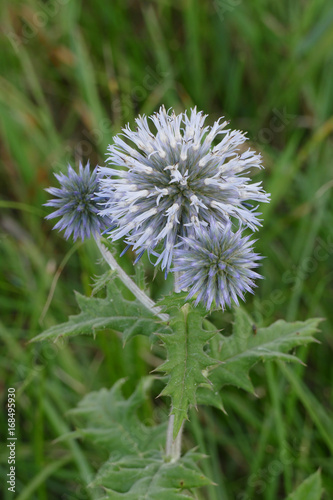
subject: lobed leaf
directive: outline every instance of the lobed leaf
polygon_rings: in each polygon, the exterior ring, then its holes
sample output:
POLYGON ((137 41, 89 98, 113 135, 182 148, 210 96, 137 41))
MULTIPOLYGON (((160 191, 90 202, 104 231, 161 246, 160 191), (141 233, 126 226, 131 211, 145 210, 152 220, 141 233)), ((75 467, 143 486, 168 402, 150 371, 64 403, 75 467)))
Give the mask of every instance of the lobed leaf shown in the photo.
POLYGON ((157 330, 158 326, 154 317, 151 312, 147 309, 137 300, 130 301, 125 299, 114 280, 106 285, 107 294, 105 298, 86 297, 76 292, 76 299, 81 311, 79 314, 70 316, 67 322, 52 327, 36 336, 32 341, 54 340, 55 341, 60 338, 85 334, 95 334, 96 331, 108 328, 122 332, 124 343, 134 336, 140 334, 149 336, 157 330))
POLYGON ((179 309, 173 295, 170 302, 165 298, 163 304, 171 305, 166 310, 170 316, 169 325, 173 332, 158 334, 167 349, 167 360, 157 370, 162 371, 169 376, 168 382, 161 394, 171 396, 172 406, 171 414, 175 414, 174 425, 174 439, 177 435, 182 423, 187 417, 189 407, 197 405, 196 394, 198 388, 204 386, 211 390, 211 384, 208 378, 208 368, 220 362, 204 353, 204 347, 216 334, 216 329, 208 331, 202 328, 202 324, 205 313, 200 308, 194 309, 188 303, 179 309))
POLYGON ((77 407, 68 413, 74 417, 77 424, 79 434, 113 453, 117 452, 120 456, 127 455, 140 456, 148 450, 157 449, 164 445, 166 429, 166 424, 154 425, 144 425, 137 416, 137 411, 144 401, 153 381, 153 377, 144 377, 139 383, 136 389, 128 399, 123 398, 122 389, 125 379, 118 380, 110 390, 104 389, 90 393, 81 400, 77 407))
POLYGON ((150 451, 139 457, 134 455, 124 456, 122 458, 112 457, 101 467, 90 486, 95 487, 102 487, 105 493, 99 500, 178 500, 194 498, 190 491, 194 488, 202 487, 213 483, 205 477, 196 464, 204 456, 193 451, 187 453, 176 462, 167 461, 161 451, 150 451))
MULTIPOLYGON (((214 386, 214 393, 215 401, 212 400, 210 404, 217 406, 216 392, 226 385, 233 385, 253 393, 254 389, 249 374, 250 369, 259 361, 274 360, 282 360, 296 362, 300 362, 296 356, 288 352, 301 345, 316 341, 314 334, 318 331, 317 327, 321 320, 319 317, 302 322, 300 321, 289 323, 280 319, 268 327, 256 329, 251 319, 242 308, 235 308, 235 318, 232 335, 226 337, 219 333, 218 337, 219 343, 218 353, 214 353, 221 363, 210 373, 210 379, 214 386)), ((213 397, 209 392, 201 390, 199 396, 199 401, 205 404, 213 397)))
POLYGON ((124 398, 121 390, 124 380, 120 380, 109 390, 104 389, 91 393, 84 397, 77 407, 69 412, 75 419, 78 428, 76 435, 82 436, 91 441, 96 445, 109 451, 110 457, 101 467, 89 486, 103 492, 96 494, 98 499, 151 500, 179 500, 193 498, 189 490, 213 483, 202 474, 196 462, 205 457, 192 450, 175 462, 171 462, 165 455, 163 451, 166 435, 166 423, 155 425, 147 425, 139 420, 137 410, 143 403, 152 384, 153 377, 145 377, 139 383, 136 389, 128 399, 124 398))

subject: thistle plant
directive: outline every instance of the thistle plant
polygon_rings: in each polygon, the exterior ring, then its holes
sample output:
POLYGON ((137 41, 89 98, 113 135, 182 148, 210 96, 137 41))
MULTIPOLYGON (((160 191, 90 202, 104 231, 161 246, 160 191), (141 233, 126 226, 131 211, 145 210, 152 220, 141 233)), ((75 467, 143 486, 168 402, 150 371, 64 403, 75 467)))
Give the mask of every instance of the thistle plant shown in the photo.
POLYGON ((73 414, 78 419, 76 436, 81 433, 98 445, 102 442, 111 456, 99 470, 91 485, 103 499, 123 498, 133 500, 143 497, 148 500, 193 498, 193 489, 210 483, 195 463, 203 457, 199 452, 189 451, 182 456, 181 436, 190 408, 203 404, 223 409, 221 393, 225 385, 234 385, 247 391, 254 392, 248 372, 257 361, 267 359, 298 360, 289 350, 313 341, 319 319, 290 323, 280 320, 267 327, 258 327, 253 335, 253 320, 239 305, 239 299, 244 301, 246 292, 252 293, 260 276, 257 269, 262 258, 255 252, 252 234, 261 224, 256 203, 269 202, 269 196, 263 189, 260 182, 253 182, 249 176, 252 168, 262 168, 260 155, 250 149, 242 148, 246 138, 242 132, 226 129, 227 122, 219 119, 211 126, 205 125, 206 116, 194 109, 178 115, 162 106, 158 112, 150 117, 152 128, 145 116, 137 118, 135 131, 128 126, 114 138, 109 150, 107 165, 90 171, 89 165, 79 167, 79 175, 69 166, 67 174, 55 175, 61 187, 47 189, 55 197, 45 205, 57 209, 46 218, 60 218, 55 227, 74 239, 93 236, 106 263, 116 272, 102 277, 100 282, 106 287, 106 296, 102 298, 76 296, 81 312, 63 324, 52 327, 35 338, 39 340, 92 333, 108 328, 121 332, 125 344, 136 335, 150 336, 153 350, 158 339, 166 349, 166 358, 156 370, 168 378, 161 395, 171 398, 168 424, 164 423, 151 427, 143 426, 135 413, 156 376, 143 379, 131 398, 125 401, 120 391, 121 381, 109 391, 102 389, 85 397, 73 414), (144 252, 156 258, 154 264, 175 277, 175 292, 155 304, 123 270, 102 239, 104 233, 112 242, 121 239, 137 254, 135 264, 144 252), (206 317, 213 310, 222 312, 227 308, 233 309, 234 322, 232 335, 224 336, 206 317), (136 299, 131 301, 124 299, 118 278, 130 289, 136 299), (161 450, 161 440, 166 436, 165 450, 161 450), (129 477, 126 471, 133 468, 136 472, 129 477))

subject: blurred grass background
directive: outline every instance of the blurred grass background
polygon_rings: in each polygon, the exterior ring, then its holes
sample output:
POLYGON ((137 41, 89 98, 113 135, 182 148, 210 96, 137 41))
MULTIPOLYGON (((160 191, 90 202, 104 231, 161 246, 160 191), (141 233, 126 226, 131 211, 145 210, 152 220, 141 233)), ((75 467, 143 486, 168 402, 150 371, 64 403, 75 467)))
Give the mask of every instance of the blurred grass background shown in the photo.
MULTIPOLYGON (((306 477, 321 467, 327 499, 333 496, 333 394, 332 390, 333 258, 332 164, 333 96, 333 4, 328 0, 271 1, 267 0, 142 0, 84 1, 75 0, 3 1, 0 7, 2 31, 0 65, 0 124, 1 130, 0 211, 0 368, 1 400, 5 409, 7 387, 17 387, 17 500, 91 499, 84 487, 101 460, 96 451, 70 439, 54 443, 55 438, 72 428, 65 414, 87 392, 112 385, 118 378, 128 376, 125 388, 130 395, 139 377, 151 370, 153 362, 145 339, 134 339, 124 350, 117 335, 102 333, 95 338, 76 339, 67 344, 27 345, 27 341, 46 327, 62 321, 77 310, 72 289, 91 294, 91 277, 104 271, 93 242, 74 245, 64 240, 45 219, 46 187, 54 184, 54 173, 80 161, 102 164, 112 136, 139 113, 151 114, 163 103, 179 112, 194 105, 208 113, 210 122, 225 114, 233 127, 248 131, 250 145, 263 153, 266 170, 259 175, 272 198, 271 204, 263 207, 264 225, 259 233, 258 250, 267 257, 262 266, 263 279, 254 298, 245 303, 258 325, 266 325, 281 317, 290 321, 317 316, 324 317, 320 344, 298 351, 306 366, 260 365, 253 372, 257 398, 233 389, 225 389, 224 398, 228 416, 206 409, 194 410, 186 430, 186 446, 197 444, 211 457, 201 465, 218 486, 201 491, 199 498, 213 500, 283 499, 306 477)), ((150 288, 155 299, 170 286, 159 275, 150 288)), ((156 414, 156 404, 166 411, 165 402, 149 402, 142 412, 147 419, 156 414)), ((1 477, 7 476, 7 448, 1 448, 0 459, 1 477)), ((1 437, 7 436, 6 411, 1 412, 1 437)), ((231 314, 216 315, 215 321, 228 324, 231 314)), ((128 271, 134 273, 129 256, 122 260, 128 271)), ((4 485, 3 499, 13 498, 4 485)), ((154 272, 147 264, 148 283, 154 272)))

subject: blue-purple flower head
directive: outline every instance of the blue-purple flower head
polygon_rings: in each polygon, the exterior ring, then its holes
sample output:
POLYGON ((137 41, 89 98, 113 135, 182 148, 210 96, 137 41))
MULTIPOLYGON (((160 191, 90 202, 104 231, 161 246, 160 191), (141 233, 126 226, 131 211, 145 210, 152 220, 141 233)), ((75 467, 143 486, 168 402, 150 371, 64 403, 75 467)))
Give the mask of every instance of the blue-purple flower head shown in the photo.
POLYGON ((230 222, 222 230, 219 224, 212 220, 209 226, 199 228, 196 232, 196 239, 182 237, 183 245, 175 250, 174 272, 180 272, 179 288, 189 290, 188 299, 196 295, 195 306, 200 302, 204 304, 208 311, 213 306, 225 309, 226 305, 230 307, 233 301, 236 305, 239 305, 238 297, 244 300, 244 292, 252 293, 255 286, 254 280, 262 277, 253 270, 259 266, 258 262, 262 257, 253 251, 254 241, 250 241, 250 236, 242 236, 242 228, 233 234, 230 222))
POLYGON ((95 237, 102 233, 105 229, 112 227, 112 221, 110 217, 102 217, 98 214, 100 209, 99 204, 103 200, 99 196, 99 181, 100 175, 95 168, 91 173, 89 163, 84 168, 81 163, 77 174, 69 164, 68 169, 68 174, 54 174, 60 185, 59 189, 52 187, 45 190, 55 197, 44 205, 57 209, 45 218, 50 219, 60 217, 60 220, 55 224, 54 229, 63 230, 65 231, 64 235, 67 240, 72 234, 74 241, 79 237, 83 240, 93 235, 95 237))
POLYGON ((248 175, 252 167, 261 168, 261 156, 250 149, 239 151, 247 137, 241 132, 226 128, 227 122, 220 119, 211 126, 204 125, 207 116, 193 108, 188 116, 186 112, 176 115, 174 111, 168 113, 162 105, 159 112, 150 117, 153 127, 152 131, 145 115, 136 119, 136 131, 127 126, 120 135, 114 136, 114 143, 109 148, 108 167, 101 167, 101 192, 107 201, 100 214, 117 219, 117 227, 109 234, 112 240, 124 239, 140 256, 144 251, 157 255, 156 265, 161 264, 162 269, 169 270, 172 264, 174 249, 184 238, 195 237, 195 229, 210 224, 210 220, 214 220, 220 228, 227 226, 230 220, 249 227, 254 231, 260 224, 256 204, 250 202, 269 202, 269 197, 262 188, 260 182, 253 183, 248 175))

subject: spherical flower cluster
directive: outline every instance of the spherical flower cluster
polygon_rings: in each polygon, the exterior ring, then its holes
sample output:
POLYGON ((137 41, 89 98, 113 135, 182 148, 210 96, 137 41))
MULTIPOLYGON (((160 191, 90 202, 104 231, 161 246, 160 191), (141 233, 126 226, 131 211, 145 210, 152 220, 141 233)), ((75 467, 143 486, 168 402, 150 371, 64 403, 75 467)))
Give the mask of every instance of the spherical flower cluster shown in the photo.
POLYGON ((64 236, 67 240, 72 234, 74 241, 79 237, 83 240, 90 237, 92 235, 96 237, 107 228, 109 229, 112 225, 112 221, 111 217, 101 217, 99 214, 99 204, 102 200, 98 196, 100 174, 98 173, 96 167, 91 173, 89 163, 84 167, 80 163, 79 170, 79 174, 75 172, 69 164, 68 169, 68 175, 61 173, 55 175, 60 184, 60 188, 49 188, 45 190, 57 198, 48 201, 45 205, 56 208, 57 209, 45 218, 49 219, 61 217, 54 227, 54 229, 65 230, 64 236))
POLYGON ((260 223, 256 208, 247 202, 269 202, 269 197, 262 189, 260 181, 254 184, 248 176, 250 167, 261 168, 261 157, 252 150, 240 151, 240 147, 247 140, 243 132, 226 129, 227 122, 220 119, 211 126, 205 125, 206 116, 194 108, 188 117, 187 112, 176 115, 173 111, 168 113, 162 105, 158 113, 150 117, 155 130, 151 129, 145 116, 136 119, 136 131, 127 126, 122 133, 114 138, 114 142, 109 148, 108 166, 99 168, 102 175, 100 190, 107 201, 100 214, 116 219, 117 227, 109 234, 112 240, 124 239, 141 256, 145 250, 157 256, 156 263, 168 271, 172 264, 174 249, 185 238, 195 238, 196 228, 208 226, 213 219, 221 230, 232 220, 256 230, 260 223))
POLYGON ((250 149, 246 150, 241 147, 246 140, 244 133, 226 128, 227 122, 220 119, 211 126, 205 125, 206 115, 193 108, 189 114, 169 112, 162 106, 159 112, 149 117, 153 125, 151 129, 145 116, 136 119, 136 131, 126 126, 109 147, 108 166, 90 171, 89 162, 84 168, 80 163, 79 174, 68 166, 68 175, 55 174, 61 188, 48 188, 48 192, 56 197, 45 204, 57 209, 46 218, 61 217, 54 228, 64 230, 66 239, 72 234, 74 239, 97 236, 106 231, 112 240, 123 239, 138 255, 137 260, 145 251, 157 257, 155 265, 159 264, 167 273, 171 269, 180 273, 179 287, 189 289, 188 299, 196 296, 196 304, 201 300, 209 310, 213 304, 223 309, 232 302, 238 304, 238 297, 244 300, 244 291, 251 292, 255 285, 253 280, 260 277, 253 269, 257 267, 260 257, 253 250, 253 243, 248 236, 242 238, 242 227, 255 231, 260 225, 257 209, 251 202, 269 202, 269 196, 262 188, 260 182, 253 183, 248 175, 252 167, 261 168, 261 156, 250 149), (231 231, 232 225, 236 227, 236 232, 231 231))
POLYGON ((196 305, 200 302, 206 305, 207 311, 214 304, 224 310, 226 305, 231 306, 231 300, 239 306, 238 297, 244 300, 244 291, 253 293, 252 288, 256 286, 252 280, 262 277, 252 269, 260 265, 256 262, 262 258, 252 250, 254 242, 250 240, 250 236, 243 236, 240 228, 235 234, 231 230, 231 223, 227 224, 225 228, 221 228, 219 224, 212 220, 208 228, 201 227, 196 230, 196 239, 183 237, 182 241, 183 245, 178 247, 175 251, 175 265, 173 270, 180 273, 179 284, 180 288, 189 290, 188 300, 196 294, 196 305))

